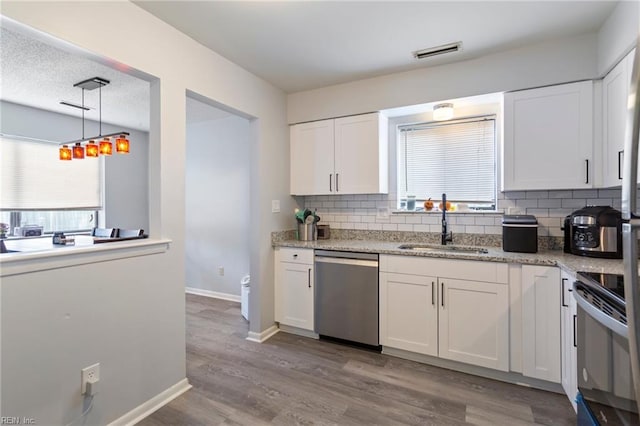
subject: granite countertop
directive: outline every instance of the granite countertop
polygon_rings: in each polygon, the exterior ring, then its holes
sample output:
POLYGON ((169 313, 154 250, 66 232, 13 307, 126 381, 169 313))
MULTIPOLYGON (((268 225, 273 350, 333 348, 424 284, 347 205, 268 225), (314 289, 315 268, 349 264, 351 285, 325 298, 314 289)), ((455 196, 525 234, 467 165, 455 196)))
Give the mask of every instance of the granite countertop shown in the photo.
POLYGON ((335 239, 312 241, 301 241, 288 239, 273 242, 274 247, 287 247, 329 250, 362 252, 437 258, 459 259, 554 266, 558 266, 570 273, 575 273, 581 271, 623 274, 623 260, 593 258, 568 254, 558 250, 544 250, 537 253, 522 253, 506 252, 498 247, 479 247, 487 250, 487 253, 452 252, 432 252, 418 251, 397 248, 403 243, 375 240, 345 240, 335 239))

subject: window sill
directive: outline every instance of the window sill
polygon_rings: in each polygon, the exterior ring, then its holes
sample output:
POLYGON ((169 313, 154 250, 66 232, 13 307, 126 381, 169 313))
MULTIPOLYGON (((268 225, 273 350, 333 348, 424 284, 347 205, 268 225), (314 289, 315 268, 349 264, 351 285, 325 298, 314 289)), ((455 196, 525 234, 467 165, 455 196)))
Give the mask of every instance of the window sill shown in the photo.
MULTIPOLYGON (((447 210, 447 215, 453 214, 453 215, 476 214, 474 215, 482 214, 499 215, 503 215, 504 213, 503 211, 495 210, 473 210, 455 211, 451 211, 447 210)), ((421 210, 417 211, 397 210, 391 210, 390 213, 393 214, 409 215, 422 214, 433 214, 442 215, 442 211, 433 209, 435 210, 427 211, 421 210)))

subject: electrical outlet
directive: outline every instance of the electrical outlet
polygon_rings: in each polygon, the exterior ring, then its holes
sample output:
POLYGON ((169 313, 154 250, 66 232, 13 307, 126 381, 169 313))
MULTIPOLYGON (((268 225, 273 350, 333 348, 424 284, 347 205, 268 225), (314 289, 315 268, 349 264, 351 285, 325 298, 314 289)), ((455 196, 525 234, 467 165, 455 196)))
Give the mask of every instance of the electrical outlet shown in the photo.
POLYGON ((98 382, 100 379, 100 364, 96 362, 96 364, 83 368, 81 372, 81 394, 85 395, 86 391, 86 385, 88 381, 94 382, 98 382))
POLYGON ((218 269, 218 273, 220 276, 224 276, 224 267, 220 266, 218 269))
POLYGON ((272 213, 279 213, 280 211, 280 200, 272 200, 272 213))

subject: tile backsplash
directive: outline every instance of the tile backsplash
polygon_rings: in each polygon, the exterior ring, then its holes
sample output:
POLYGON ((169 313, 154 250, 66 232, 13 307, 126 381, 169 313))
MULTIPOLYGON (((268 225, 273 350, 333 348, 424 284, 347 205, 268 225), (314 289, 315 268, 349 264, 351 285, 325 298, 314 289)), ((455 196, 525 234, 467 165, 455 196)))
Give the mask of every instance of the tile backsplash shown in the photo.
MULTIPOLYGON (((621 204, 621 189, 593 189, 584 190, 521 191, 498 193, 498 212, 483 213, 455 212, 447 213, 450 230, 455 234, 502 234, 501 222, 503 213, 514 214, 530 214, 536 216, 539 222, 538 235, 542 237, 563 237, 562 227, 564 217, 574 211, 587 205, 609 205, 620 210, 621 204)), ((397 198, 395 194, 366 194, 364 195, 343 195, 309 196, 304 197, 304 207, 317 211, 323 224, 329 224, 332 228, 349 230, 399 231, 439 233, 441 229, 441 212, 393 213, 397 205, 397 198)))

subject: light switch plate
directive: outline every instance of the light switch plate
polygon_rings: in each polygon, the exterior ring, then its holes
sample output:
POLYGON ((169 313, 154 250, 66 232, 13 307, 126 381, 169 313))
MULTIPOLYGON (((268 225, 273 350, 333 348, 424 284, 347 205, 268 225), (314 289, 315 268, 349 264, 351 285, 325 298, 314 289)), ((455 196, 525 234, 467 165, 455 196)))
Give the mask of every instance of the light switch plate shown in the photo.
POLYGON ((280 211, 280 200, 272 200, 272 213, 279 213, 280 211))

